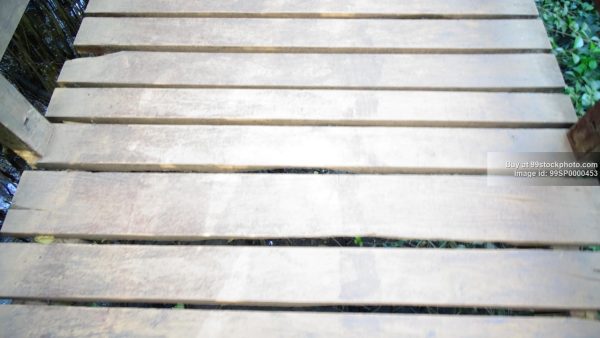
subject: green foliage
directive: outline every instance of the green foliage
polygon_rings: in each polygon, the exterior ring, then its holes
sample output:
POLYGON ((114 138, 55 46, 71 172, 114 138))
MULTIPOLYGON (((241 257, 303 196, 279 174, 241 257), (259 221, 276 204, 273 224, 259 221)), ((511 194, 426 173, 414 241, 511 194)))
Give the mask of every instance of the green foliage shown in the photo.
POLYGON ((559 62, 567 84, 566 92, 571 98, 576 108, 577 114, 581 117, 595 102, 600 100, 600 70, 598 66, 600 59, 600 16, 591 2, 578 0, 536 0, 539 10, 547 29, 554 52, 559 62))
POLYGON ((356 236, 358 237, 355 237, 353 241, 355 245, 362 247, 364 245, 364 241, 363 241, 362 237, 356 236))

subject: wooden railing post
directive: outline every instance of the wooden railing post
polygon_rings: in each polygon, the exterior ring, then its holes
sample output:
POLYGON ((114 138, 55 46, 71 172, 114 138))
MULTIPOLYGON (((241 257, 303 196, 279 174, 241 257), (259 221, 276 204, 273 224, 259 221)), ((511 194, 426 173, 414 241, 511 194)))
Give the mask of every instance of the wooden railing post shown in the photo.
POLYGON ((51 137, 53 128, 50 122, 42 115, 19 93, 17 89, 2 76, 0 76, 0 143, 8 147, 28 162, 28 164, 34 167, 37 159, 43 155, 51 137))
POLYGON ((600 101, 591 108, 585 114, 568 132, 568 139, 577 158, 581 160, 600 161, 600 101))
POLYGON ((2 0, 0 3, 0 57, 3 55, 11 40, 12 36, 16 29, 21 18, 30 0, 2 0))
MULTIPOLYGON (((27 100, 13 85, 0 75, 0 143, 11 149, 28 162, 34 168, 38 158, 42 156, 52 134, 52 126, 27 100)), ((4 53, 21 18, 30 0, 9 0, 0 2, 0 59, 4 53)))

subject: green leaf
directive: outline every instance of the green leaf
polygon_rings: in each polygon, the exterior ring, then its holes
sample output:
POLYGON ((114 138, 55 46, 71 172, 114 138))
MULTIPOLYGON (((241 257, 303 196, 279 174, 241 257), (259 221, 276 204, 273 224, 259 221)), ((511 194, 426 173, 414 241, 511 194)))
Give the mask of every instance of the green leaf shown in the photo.
POLYGON ((577 54, 573 53, 572 56, 572 60, 575 65, 579 63, 580 61, 580 56, 577 54))
POLYGON ((586 11, 590 11, 594 10, 594 6, 590 4, 584 2, 581 4, 583 9, 586 11))
POLYGON ((593 60, 593 59, 588 62, 588 68, 592 70, 596 69, 598 66, 597 60, 593 60))
POLYGON ((581 98, 582 105, 585 107, 591 106, 592 102, 591 97, 587 94, 583 94, 581 98))
POLYGON ((362 247, 364 243, 362 238, 360 236, 356 236, 354 239, 354 244, 362 247))
POLYGON ((573 48, 575 49, 579 49, 579 48, 583 47, 584 43, 583 38, 582 40, 581 36, 577 36, 573 44, 573 48))
MULTIPOLYGON (((575 69, 576 73, 581 74, 583 74, 586 70, 587 69, 586 65, 582 64, 578 65, 580 66, 575 67, 575 69)), ((577 83, 576 85, 576 89, 579 90, 579 88, 577 88, 577 83)))

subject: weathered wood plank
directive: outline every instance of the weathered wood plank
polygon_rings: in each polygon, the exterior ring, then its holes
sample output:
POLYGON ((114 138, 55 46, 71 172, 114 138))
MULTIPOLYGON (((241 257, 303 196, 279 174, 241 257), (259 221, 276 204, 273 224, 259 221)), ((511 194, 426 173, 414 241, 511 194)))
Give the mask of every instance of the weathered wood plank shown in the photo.
POLYGON ((480 93, 448 92, 307 90, 215 89, 118 88, 56 88, 46 114, 47 119, 57 122, 67 121, 123 124, 248 124, 271 125, 335 125, 477 127, 568 127, 578 121, 569 97, 563 94, 529 93, 480 93))
POLYGON ((22 16, 30 0, 10 0, 0 2, 0 58, 3 56, 5 51, 9 44, 22 16))
POLYGON ((600 333, 600 323, 596 321, 555 317, 534 317, 466 316, 431 315, 326 313, 296 312, 236 311, 106 308, 93 308, 50 306, 26 306, 13 305, 0 307, 0 325, 8 337, 39 337, 43 336, 70 337, 92 336, 163 337, 224 337, 316 337, 383 337, 398 336, 420 338, 478 338, 482 337, 497 338, 565 338, 596 338, 600 333))
POLYGON ((16 88, 0 74, 0 142, 8 147, 28 162, 32 167, 37 162, 38 158, 44 154, 51 137, 53 130, 52 125, 20 94, 16 88))
POLYGON ((549 51, 551 47, 542 21, 538 19, 522 20, 413 20, 274 19, 187 18, 91 18, 84 19, 74 44, 80 52, 98 52, 132 50, 159 51, 230 52, 311 52, 338 53, 342 52, 363 53, 459 53, 549 51))
POLYGON ((597 267, 600 263, 600 253, 588 252, 536 250, 473 250, 287 247, 167 246, 91 245, 64 244, 48 245, 6 243, 0 246, 0 298, 13 298, 94 301, 219 304, 276 305, 288 306, 345 304, 350 305, 402 305, 552 309, 600 309, 600 286, 597 267))
POLYGON ((486 173, 488 152, 571 152, 565 129, 489 129, 453 128, 315 127, 243 126, 206 126, 57 124, 50 144, 44 157, 39 160, 38 167, 50 169, 64 169, 124 171, 134 170, 193 171, 230 171, 284 168, 323 168, 345 170, 356 172, 477 173, 486 173))
POLYGON ((537 16, 538 12, 533 0, 504 0, 500 2, 495 0, 401 0, 385 1, 351 0, 342 1, 328 0, 299 1, 293 0, 256 0, 234 1, 210 0, 206 1, 172 0, 91 0, 86 10, 86 15, 119 16, 170 16, 183 17, 187 16, 248 17, 304 17, 327 18, 331 17, 350 18, 368 18, 445 17, 462 17, 490 18, 505 17, 528 17, 537 16))
POLYGON ((298 88, 439 89, 504 91, 561 90, 564 86, 564 81, 555 58, 552 54, 466 55, 414 54, 402 55, 380 54, 289 54, 201 53, 137 52, 121 52, 97 57, 74 59, 65 63, 58 80, 62 86, 113 87, 256 87, 298 88))
POLYGON ((24 174, 2 229, 3 235, 32 237, 41 234, 64 238, 160 240, 189 240, 245 238, 373 237, 404 239, 450 240, 473 242, 502 242, 528 244, 558 244, 567 245, 600 244, 600 195, 597 186, 580 187, 564 186, 525 187, 514 184, 503 186, 488 186, 485 177, 469 176, 421 176, 417 175, 385 176, 365 175, 190 174, 107 173, 29 171, 24 174))

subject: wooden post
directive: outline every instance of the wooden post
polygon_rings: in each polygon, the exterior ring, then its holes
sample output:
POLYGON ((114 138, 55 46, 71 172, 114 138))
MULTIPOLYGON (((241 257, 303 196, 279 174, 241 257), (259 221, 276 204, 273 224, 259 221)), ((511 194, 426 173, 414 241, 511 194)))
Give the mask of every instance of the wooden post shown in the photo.
POLYGON ((30 0, 2 0, 0 3, 0 58, 4 53, 25 10, 30 0))
MULTIPOLYGON (((52 126, 4 77, 0 75, 0 142, 10 148, 34 167, 38 158, 42 156, 52 134, 52 126)), ((0 59, 4 53, 21 18, 30 0, 10 0, 0 2, 0 59)))
POLYGON ((568 132, 568 138, 572 148, 576 155, 577 159, 599 161, 600 145, 600 102, 599 102, 587 112, 584 117, 579 120, 568 132))
POLYGON ((19 93, 17 89, 2 76, 0 76, 0 142, 10 148, 34 167, 37 159, 43 155, 51 137, 53 128, 51 124, 19 93))

